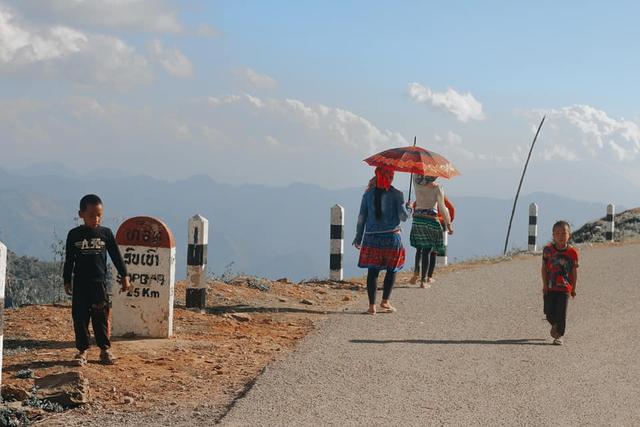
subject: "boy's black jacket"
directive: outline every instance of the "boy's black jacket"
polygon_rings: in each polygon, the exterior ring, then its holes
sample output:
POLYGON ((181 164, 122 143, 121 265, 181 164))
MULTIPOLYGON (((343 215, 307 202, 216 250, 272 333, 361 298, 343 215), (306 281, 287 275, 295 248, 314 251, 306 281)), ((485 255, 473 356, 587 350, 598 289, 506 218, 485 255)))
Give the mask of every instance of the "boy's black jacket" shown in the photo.
POLYGON ((82 225, 69 231, 66 242, 66 253, 63 274, 64 283, 71 283, 73 275, 73 293, 74 299, 78 297, 87 298, 89 303, 96 303, 107 301, 108 297, 106 288, 107 268, 106 254, 109 253, 110 257, 120 276, 124 277, 128 273, 112 232, 109 228, 100 226, 93 228, 82 225))

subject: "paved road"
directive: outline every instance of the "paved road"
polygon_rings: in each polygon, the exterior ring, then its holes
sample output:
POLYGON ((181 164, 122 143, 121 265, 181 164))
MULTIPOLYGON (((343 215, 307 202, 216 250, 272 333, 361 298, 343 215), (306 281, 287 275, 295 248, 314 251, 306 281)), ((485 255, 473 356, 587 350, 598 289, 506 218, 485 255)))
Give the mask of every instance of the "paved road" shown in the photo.
POLYGON ((577 299, 570 302, 565 346, 550 346, 547 323, 543 319, 539 275, 540 257, 530 257, 441 275, 432 289, 424 290, 399 284, 392 299, 399 313, 370 316, 355 314, 334 315, 301 344, 299 350, 284 360, 269 367, 246 396, 240 400, 222 421, 224 426, 376 425, 437 425, 640 426, 640 244, 627 246, 582 248, 577 299))

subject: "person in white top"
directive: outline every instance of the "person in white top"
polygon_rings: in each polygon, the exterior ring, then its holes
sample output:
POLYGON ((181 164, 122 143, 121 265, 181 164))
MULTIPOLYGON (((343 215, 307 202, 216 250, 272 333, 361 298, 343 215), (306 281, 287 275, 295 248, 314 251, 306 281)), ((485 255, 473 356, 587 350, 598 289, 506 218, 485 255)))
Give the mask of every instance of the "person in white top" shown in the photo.
POLYGON ((450 215, 444 201, 444 190, 439 184, 435 183, 436 177, 417 174, 414 178, 416 199, 410 238, 410 245, 416 248, 416 263, 411 283, 415 283, 420 273, 420 288, 427 288, 432 281, 431 277, 427 278, 427 271, 434 272, 429 263, 432 251, 441 256, 445 255, 443 227, 438 220, 438 212, 442 216, 446 230, 449 234, 453 234, 450 215))

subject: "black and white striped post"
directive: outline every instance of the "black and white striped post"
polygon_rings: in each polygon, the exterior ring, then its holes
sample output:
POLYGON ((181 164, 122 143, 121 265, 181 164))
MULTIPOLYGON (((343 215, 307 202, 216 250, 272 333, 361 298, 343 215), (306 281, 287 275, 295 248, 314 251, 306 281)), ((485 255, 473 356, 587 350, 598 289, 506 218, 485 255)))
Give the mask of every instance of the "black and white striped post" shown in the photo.
POLYGON ((331 208, 330 213, 330 280, 335 281, 343 281, 343 262, 344 240, 344 208, 337 204, 331 208))
POLYGON ((204 309, 206 305, 207 275, 207 268, 208 236, 209 228, 207 219, 200 215, 196 215, 189 219, 188 226, 187 270, 188 280, 186 292, 186 307, 191 308, 204 309))
POLYGON ((7 249, 5 245, 0 241, 0 386, 2 382, 1 380, 2 368, 2 363, 3 333, 4 299, 5 295, 5 286, 7 266, 7 249))
POLYGON ((613 242, 614 240, 615 221, 614 217, 615 213, 615 205, 610 203, 607 207, 607 213, 606 218, 607 226, 607 230, 605 233, 605 240, 608 241, 613 242))
POLYGON ((535 203, 531 203, 529 206, 529 214, 528 237, 528 252, 536 252, 537 248, 537 244, 538 226, 537 227, 538 219, 538 205, 535 203))
POLYGON ((447 254, 448 248, 448 232, 444 230, 443 234, 444 252, 444 256, 437 256, 437 258, 436 265, 447 266, 448 264, 448 258, 447 254))

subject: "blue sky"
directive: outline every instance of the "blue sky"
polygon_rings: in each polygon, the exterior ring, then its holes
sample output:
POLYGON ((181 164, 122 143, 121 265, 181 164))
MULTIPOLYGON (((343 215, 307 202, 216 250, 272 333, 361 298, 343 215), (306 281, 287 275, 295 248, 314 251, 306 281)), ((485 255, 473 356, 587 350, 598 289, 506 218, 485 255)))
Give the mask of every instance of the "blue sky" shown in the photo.
POLYGON ((416 134, 419 144, 448 156, 464 174, 447 185, 454 193, 505 196, 512 192, 535 128, 543 113, 548 116, 524 191, 546 191, 595 200, 613 196, 630 205, 640 187, 640 110, 637 104, 640 57, 634 54, 640 39, 637 22, 640 7, 632 2, 403 2, 213 2, 154 0, 88 0, 71 3, 63 0, 0 0, 0 168, 16 169, 44 161, 58 162, 79 173, 108 168, 177 180, 201 172, 225 182, 278 185, 301 181, 332 188, 360 186, 372 171, 360 161, 372 152, 411 141, 416 134))

